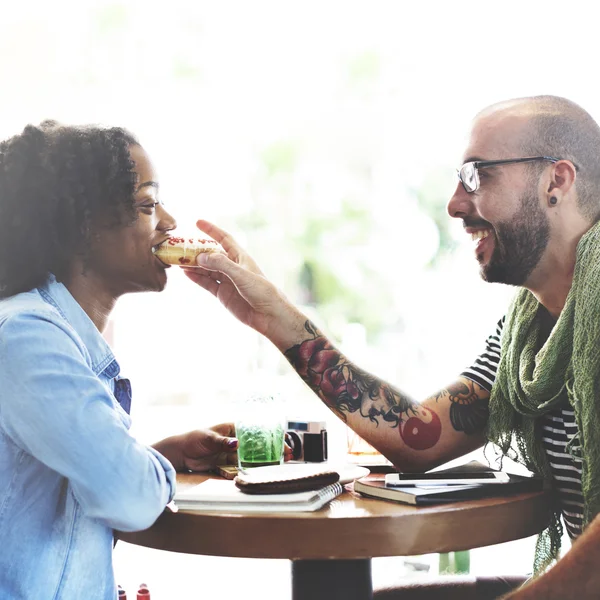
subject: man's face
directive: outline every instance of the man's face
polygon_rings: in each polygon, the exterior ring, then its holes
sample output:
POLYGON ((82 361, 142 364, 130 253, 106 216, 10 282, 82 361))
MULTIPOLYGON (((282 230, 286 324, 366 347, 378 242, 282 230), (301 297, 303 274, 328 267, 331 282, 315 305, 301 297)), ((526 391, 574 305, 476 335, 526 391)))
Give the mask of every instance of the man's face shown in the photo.
POLYGON ((139 145, 130 146, 130 152, 138 179, 134 199, 135 210, 137 215, 136 219, 130 226, 119 226, 102 229, 92 244, 91 253, 88 267, 94 275, 101 278, 116 297, 122 294, 137 291, 160 291, 164 289, 167 279, 165 270, 169 267, 165 265, 153 254, 153 247, 162 242, 168 237, 168 232, 176 227, 176 221, 158 201, 158 180, 153 166, 147 154, 139 145))
MULTIPOLYGON (((460 182, 448 206, 448 212, 453 217, 462 219, 466 231, 474 239, 476 259, 479 263, 481 276, 486 281, 517 285, 524 285, 540 261, 548 244, 550 232, 549 220, 541 205, 537 179, 533 175, 532 168, 522 164, 509 164, 479 170, 480 188, 471 194, 467 193, 460 182)), ((523 117, 502 117, 493 114, 478 119, 474 124, 463 163, 474 160, 497 160, 521 157, 518 140, 524 126, 523 117)))
POLYGON ((538 264, 548 244, 550 232, 549 218, 540 206, 536 188, 534 184, 530 193, 526 193, 521 196, 521 206, 515 213, 511 221, 497 224, 495 228, 495 244, 488 261, 484 262, 484 253, 477 254, 481 276, 485 281, 503 283, 518 286, 523 285, 538 264))

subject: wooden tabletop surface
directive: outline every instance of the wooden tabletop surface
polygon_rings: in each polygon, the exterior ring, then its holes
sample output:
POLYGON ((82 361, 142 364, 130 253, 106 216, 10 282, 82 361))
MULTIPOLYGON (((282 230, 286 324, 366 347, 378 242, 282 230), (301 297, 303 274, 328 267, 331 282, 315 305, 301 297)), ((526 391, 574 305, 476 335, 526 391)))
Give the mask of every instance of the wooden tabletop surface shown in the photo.
MULTIPOLYGON (((150 529, 140 532, 119 534, 120 539, 130 543, 163 550, 197 554, 231 557, 305 559, 342 559, 414 555, 461 550, 504 542, 532 535, 542 530, 548 523, 552 499, 548 492, 540 492, 423 507, 416 507, 394 502, 365 498, 352 491, 352 484, 347 484, 346 492, 317 512, 244 514, 240 513, 205 513, 179 510, 176 514, 167 509, 150 529)), ((182 490, 207 479, 206 474, 177 474, 178 488, 182 490)))

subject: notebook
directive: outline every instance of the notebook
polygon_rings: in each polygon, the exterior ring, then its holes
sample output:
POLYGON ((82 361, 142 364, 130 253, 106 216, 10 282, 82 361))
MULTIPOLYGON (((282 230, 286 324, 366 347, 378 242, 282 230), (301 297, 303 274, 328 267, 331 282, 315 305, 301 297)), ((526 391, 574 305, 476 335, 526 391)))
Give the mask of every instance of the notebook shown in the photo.
POLYGON ((299 465, 279 465, 258 467, 240 471, 234 480, 236 487, 248 494, 279 494, 321 489, 326 486, 340 480, 340 474, 325 464, 312 465, 303 464, 299 465))
MULTIPOLYGON (((453 502, 496 496, 505 496, 517 493, 540 491, 544 488, 544 479, 539 477, 508 474, 507 482, 499 482, 476 484, 435 486, 428 482, 422 487, 417 486, 403 487, 390 487, 385 485, 385 475, 361 479, 354 482, 354 490, 366 496, 400 502, 415 505, 425 505, 429 504, 453 502)), ((451 474, 466 473, 481 473, 494 471, 474 460, 473 462, 448 469, 435 471, 451 474)))
POLYGON ((246 494, 236 487, 233 481, 218 479, 209 479, 192 488, 175 494, 174 501, 178 509, 198 511, 243 512, 261 513, 266 512, 308 512, 318 510, 343 492, 342 484, 336 482, 316 490, 278 494, 246 494))

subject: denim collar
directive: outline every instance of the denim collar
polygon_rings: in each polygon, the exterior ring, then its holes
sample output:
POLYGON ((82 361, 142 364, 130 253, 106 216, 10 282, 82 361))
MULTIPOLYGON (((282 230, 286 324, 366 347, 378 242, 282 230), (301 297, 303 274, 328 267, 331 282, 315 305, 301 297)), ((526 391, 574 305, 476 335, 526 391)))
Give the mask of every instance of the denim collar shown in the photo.
POLYGON ((112 379, 120 374, 120 368, 110 347, 92 321, 79 304, 73 297, 65 285, 57 281, 54 275, 50 275, 45 284, 37 289, 44 300, 56 308, 64 319, 70 324, 80 337, 88 351, 92 362, 92 369, 97 376, 103 373, 112 379))

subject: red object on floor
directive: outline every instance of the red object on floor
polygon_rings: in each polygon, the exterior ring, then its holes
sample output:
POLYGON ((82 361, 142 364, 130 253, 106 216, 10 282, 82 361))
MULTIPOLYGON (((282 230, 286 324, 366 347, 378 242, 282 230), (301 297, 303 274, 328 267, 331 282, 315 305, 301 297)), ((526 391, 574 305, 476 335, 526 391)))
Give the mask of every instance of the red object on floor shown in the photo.
POLYGON ((125 590, 120 586, 118 586, 118 600, 127 600, 127 598, 125 590))
POLYGON ((146 584, 142 583, 139 587, 136 600, 151 600, 150 592, 146 584))

